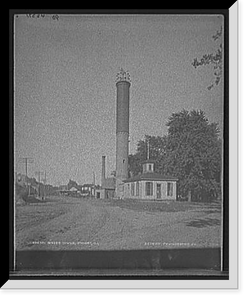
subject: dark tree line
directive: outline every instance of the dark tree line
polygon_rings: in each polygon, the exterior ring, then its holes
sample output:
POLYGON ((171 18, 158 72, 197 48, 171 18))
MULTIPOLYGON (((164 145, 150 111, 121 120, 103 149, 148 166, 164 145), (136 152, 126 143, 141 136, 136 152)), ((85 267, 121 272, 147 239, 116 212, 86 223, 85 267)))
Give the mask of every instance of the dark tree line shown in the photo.
POLYGON ((149 142, 149 147, 150 159, 155 160, 156 171, 165 175, 169 175, 179 178, 178 191, 179 197, 184 198, 191 197, 191 201, 209 201, 220 197, 221 190, 222 144, 219 135, 218 123, 209 123, 203 111, 193 110, 189 112, 185 110, 172 114, 167 123, 168 131, 163 137, 146 135, 144 140, 137 141, 137 150, 135 154, 129 156, 129 173, 131 177, 142 172, 141 162, 145 160, 147 156, 147 142, 149 142))

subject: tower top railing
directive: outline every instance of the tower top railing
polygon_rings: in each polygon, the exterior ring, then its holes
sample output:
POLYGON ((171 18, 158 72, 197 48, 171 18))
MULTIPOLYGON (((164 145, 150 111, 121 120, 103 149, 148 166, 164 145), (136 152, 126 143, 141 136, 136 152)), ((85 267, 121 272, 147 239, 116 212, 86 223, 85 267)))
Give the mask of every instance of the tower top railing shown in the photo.
POLYGON ((130 75, 128 71, 124 71, 123 68, 120 68, 120 71, 117 73, 116 78, 116 83, 122 81, 126 81, 130 83, 131 83, 130 75))

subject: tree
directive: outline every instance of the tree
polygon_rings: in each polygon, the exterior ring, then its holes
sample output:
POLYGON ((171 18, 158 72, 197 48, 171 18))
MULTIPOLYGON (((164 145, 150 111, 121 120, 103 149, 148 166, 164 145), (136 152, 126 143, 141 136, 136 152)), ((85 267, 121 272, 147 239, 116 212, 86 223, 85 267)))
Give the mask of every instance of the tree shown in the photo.
MULTIPOLYGON (((221 79, 222 75, 222 70, 223 54, 223 50, 222 43, 220 43, 218 48, 216 52, 214 53, 204 54, 200 60, 199 61, 196 57, 192 63, 192 65, 196 68, 200 66, 204 66, 209 64, 213 64, 214 66, 215 85, 218 85, 221 79)), ((222 35, 222 26, 220 30, 221 31, 217 31, 216 34, 212 36, 213 40, 215 41, 220 39, 222 35)), ((211 84, 208 88, 209 90, 213 88, 214 86, 214 84, 211 84)))
POLYGON ((147 144, 149 141, 150 156, 155 162, 156 172, 178 178, 178 193, 182 198, 189 197, 195 201, 206 201, 218 198, 220 194, 221 178, 221 153, 222 145, 219 136, 218 123, 209 123, 203 111, 193 110, 189 112, 184 110, 180 112, 172 114, 167 123, 168 129, 168 134, 162 137, 158 136, 152 136, 146 135, 144 140, 140 140, 137 144, 137 151, 134 155, 129 155, 129 172, 130 176, 134 176, 142 172, 142 162, 146 160, 148 148, 147 144))
POLYGON ((137 175, 142 172, 142 162, 146 160, 147 159, 148 145, 149 143, 149 158, 155 161, 155 165, 158 172, 162 171, 161 163, 161 159, 162 159, 164 155, 166 150, 167 136, 159 137, 161 136, 155 136, 145 135, 145 139, 143 140, 138 141, 137 146, 137 152, 134 154, 129 155, 128 160, 128 171, 130 176, 133 176, 137 175))
POLYGON ((179 193, 182 197, 186 197, 191 193, 192 200, 199 201, 207 201, 218 197, 220 193, 221 152, 221 142, 219 139, 219 131, 217 123, 209 123, 203 111, 198 111, 194 110, 190 112, 184 110, 180 112, 172 114, 167 123, 168 129, 168 137, 167 150, 164 156, 163 166, 165 174, 169 174, 178 178, 179 180, 178 189, 179 187, 179 193))
POLYGON ((142 171, 142 167, 141 163, 146 159, 146 142, 142 140, 139 140, 137 144, 137 152, 134 154, 130 154, 128 158, 128 171, 129 177, 135 176, 141 173, 142 171))
POLYGON ((77 182, 73 180, 69 179, 69 181, 67 185, 68 190, 69 190, 73 187, 77 188, 78 186, 77 182))

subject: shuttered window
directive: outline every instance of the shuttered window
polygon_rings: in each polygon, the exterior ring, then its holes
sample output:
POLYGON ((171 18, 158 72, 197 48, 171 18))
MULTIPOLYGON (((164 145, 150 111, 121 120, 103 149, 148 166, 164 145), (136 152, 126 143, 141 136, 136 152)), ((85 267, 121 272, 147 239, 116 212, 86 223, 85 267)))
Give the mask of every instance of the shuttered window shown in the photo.
POLYGON ((139 196, 139 182, 136 182, 136 196, 139 196))
POLYGON ((153 194, 153 182, 146 182, 145 188, 146 190, 145 189, 146 196, 152 196, 153 194))
POLYGON ((167 185, 167 196, 173 196, 173 183, 172 182, 168 182, 167 185))
POLYGON ((131 195, 134 196, 134 190, 135 190, 134 186, 134 182, 132 183, 131 184, 131 195))

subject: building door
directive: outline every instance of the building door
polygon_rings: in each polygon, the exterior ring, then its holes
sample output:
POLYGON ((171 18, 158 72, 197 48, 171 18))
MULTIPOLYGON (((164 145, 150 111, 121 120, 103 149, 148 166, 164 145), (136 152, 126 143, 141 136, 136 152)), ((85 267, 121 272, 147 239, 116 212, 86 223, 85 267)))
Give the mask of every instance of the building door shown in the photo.
POLYGON ((156 195, 157 199, 161 199, 161 184, 157 184, 156 188, 157 186, 156 191, 156 195))

